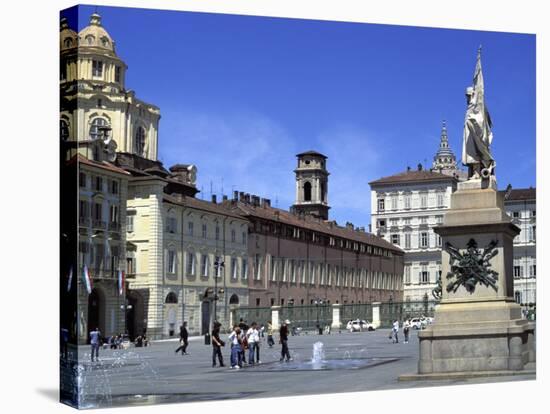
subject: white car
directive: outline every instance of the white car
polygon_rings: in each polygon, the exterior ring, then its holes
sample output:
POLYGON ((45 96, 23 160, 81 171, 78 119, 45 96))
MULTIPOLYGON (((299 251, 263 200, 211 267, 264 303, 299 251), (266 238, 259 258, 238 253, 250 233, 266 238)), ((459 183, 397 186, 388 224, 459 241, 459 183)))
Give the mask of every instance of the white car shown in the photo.
POLYGON ((364 330, 370 331, 374 331, 375 330, 374 326, 370 323, 364 320, 357 319, 355 320, 349 320, 345 328, 351 332, 360 332, 364 330))
POLYGON ((422 318, 412 318, 410 321, 410 326, 414 329, 418 330, 423 329, 427 326, 427 322, 426 319, 422 318))

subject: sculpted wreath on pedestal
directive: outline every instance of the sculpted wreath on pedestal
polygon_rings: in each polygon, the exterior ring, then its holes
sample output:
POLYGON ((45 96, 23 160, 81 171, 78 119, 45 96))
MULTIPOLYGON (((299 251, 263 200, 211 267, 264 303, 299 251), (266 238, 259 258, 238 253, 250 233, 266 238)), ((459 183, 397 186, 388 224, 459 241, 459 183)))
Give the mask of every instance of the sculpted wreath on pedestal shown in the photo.
POLYGON ((450 258, 449 263, 451 267, 451 271, 446 275, 447 279, 453 279, 446 287, 447 292, 456 292, 460 286, 464 286, 467 292, 471 294, 475 291, 476 285, 480 283, 488 287, 490 286, 497 291, 498 289, 496 282, 498 279, 498 272, 492 270, 490 260, 498 254, 496 247, 499 241, 491 241, 482 252, 478 248, 477 242, 471 238, 467 244, 467 249, 462 253, 448 241, 445 245, 445 251, 449 252, 450 258))

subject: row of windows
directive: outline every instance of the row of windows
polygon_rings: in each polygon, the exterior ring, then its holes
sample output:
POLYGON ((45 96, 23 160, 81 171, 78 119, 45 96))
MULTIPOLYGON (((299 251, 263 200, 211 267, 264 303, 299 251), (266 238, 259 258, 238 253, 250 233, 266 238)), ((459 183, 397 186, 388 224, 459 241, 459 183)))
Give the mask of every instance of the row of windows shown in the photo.
POLYGON ((113 246, 89 242, 85 240, 81 240, 79 243, 79 261, 82 266, 86 265, 92 273, 92 276, 97 276, 102 273, 110 272, 114 273, 119 270, 123 270, 120 265, 120 248, 116 245, 113 246))
MULTIPOLYGON (((176 217, 166 217, 166 224, 165 228, 166 232, 174 234, 178 234, 178 221, 176 217)), ((188 221, 187 235, 191 236, 195 236, 195 225, 193 221, 188 221)), ((201 231, 201 235, 203 239, 208 239, 208 226, 206 223, 202 223, 201 231)), ((220 226, 216 224, 215 228, 214 237, 215 240, 220 240, 222 231, 220 226)), ((235 229, 231 229, 230 234, 230 239, 232 243, 237 243, 237 233, 235 229)), ((241 244, 246 245, 247 239, 247 233, 242 231, 240 240, 241 244)), ((132 220, 132 226, 133 224, 133 217, 132 220)))
MULTIPOLYGON (((92 218, 94 226, 104 226, 103 203, 90 201, 81 199, 79 202, 79 221, 81 225, 88 226, 90 217, 92 218)), ((109 204, 108 209, 109 214, 108 221, 110 226, 117 225, 119 224, 119 208, 118 204, 109 204)))
MULTIPOLYGON (((142 126, 138 126, 134 135, 133 148, 134 153, 141 156, 146 156, 146 131, 142 126)), ((109 126, 107 119, 100 117, 96 117, 90 122, 89 137, 92 140, 103 138, 104 128, 109 126)), ((68 139, 69 131, 66 121, 62 120, 61 123, 62 139, 68 139)), ((98 107, 102 107, 101 98, 98 101, 98 107)))
POLYGON ((92 190, 100 192, 104 192, 104 184, 107 183, 107 189, 109 193, 114 195, 119 194, 119 184, 118 180, 113 180, 105 179, 100 176, 90 176, 83 172, 79 172, 79 188, 89 188, 88 185, 89 185, 88 178, 89 177, 92 190))
POLYGON ((531 264, 526 267, 519 265, 514 265, 513 270, 514 279, 515 278, 532 277, 536 277, 536 264, 531 264), (525 269, 527 269, 527 272, 525 272, 525 269))
MULTIPOLYGON (((442 240, 440 235, 434 234, 435 238, 430 238, 430 232, 419 232, 417 238, 418 236, 418 242, 417 247, 419 248, 442 247, 442 240), (436 243, 433 246, 430 242, 436 243)), ((405 249, 409 249, 412 248, 411 239, 413 235, 409 232, 402 234, 390 234, 390 242, 395 245, 401 246, 405 249)))
MULTIPOLYGON (((422 265, 418 273, 418 278, 416 284, 425 284, 436 283, 431 281, 430 276, 430 272, 428 269, 427 265, 422 265)), ((411 278, 411 272, 412 274, 411 266, 405 266, 404 271, 404 284, 406 285, 415 284, 411 278)), ((442 275, 442 270, 435 270, 435 275, 436 281, 440 279, 442 275)))
MULTIPOLYGON (((351 287, 397 290, 400 286, 400 280, 398 275, 382 272, 372 272, 365 269, 356 269, 321 263, 307 262, 302 260, 267 257, 267 267, 265 258, 258 254, 252 260, 251 277, 255 280, 262 280, 265 275, 273 282, 286 282, 324 286, 351 287)), ((206 254, 196 254, 192 252, 186 252, 185 274, 190 275, 197 275, 203 277, 221 277, 224 273, 224 269, 227 267, 231 279, 248 279, 248 259, 232 257, 227 265, 221 261, 220 256, 213 256, 206 254)), ((167 250, 167 273, 174 274, 178 273, 178 260, 176 250, 167 250)))
POLYGON ((508 211, 507 214, 510 217, 518 219, 521 218, 535 218, 536 216, 536 210, 525 210, 523 211, 508 211))
POLYGON ((313 244, 326 245, 337 248, 350 250, 357 252, 380 256, 392 257, 392 252, 389 250, 363 243, 343 238, 336 237, 317 232, 279 223, 255 221, 253 225, 255 233, 274 235, 286 238, 304 241, 313 244))
MULTIPOLYGON (((398 226, 402 224, 406 226, 417 224, 429 224, 429 220, 430 216, 421 216, 414 218, 409 217, 399 218, 389 218, 389 226, 393 227, 398 226)), ((384 229, 388 223, 388 219, 377 219, 377 228, 384 229)), ((443 224, 443 215, 438 215, 434 216, 435 224, 443 224)))
MULTIPOLYGON (((377 203, 377 208, 378 212, 382 212, 388 209, 392 210, 405 209, 407 210, 412 208, 412 195, 404 195, 402 204, 398 202, 398 197, 396 196, 389 197, 388 199, 382 198, 378 198, 377 203)), ((438 193, 436 196, 436 205, 430 205, 429 201, 428 194, 420 194, 419 199, 419 208, 437 207, 441 208, 445 208, 445 195, 442 193, 438 193)))

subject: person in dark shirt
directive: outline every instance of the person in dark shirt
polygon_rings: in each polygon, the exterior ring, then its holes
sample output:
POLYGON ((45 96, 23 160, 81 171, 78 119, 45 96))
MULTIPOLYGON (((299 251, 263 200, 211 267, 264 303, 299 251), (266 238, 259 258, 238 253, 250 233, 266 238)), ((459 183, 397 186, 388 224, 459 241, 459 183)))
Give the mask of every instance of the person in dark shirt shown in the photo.
POLYGON ((288 321, 284 321, 286 322, 283 322, 279 331, 280 338, 280 342, 282 346, 281 351, 281 356, 280 361, 282 361, 286 358, 287 361, 293 360, 292 359, 289 352, 288 345, 288 324, 287 326, 288 321))
POLYGON ((221 351, 221 349, 225 344, 219 337, 221 325, 219 322, 215 322, 214 327, 212 333, 212 345, 213 349, 212 358, 212 367, 216 367, 216 357, 218 358, 220 367, 224 367, 223 357, 221 351))
POLYGON ((187 349, 188 343, 188 339, 187 322, 183 322, 182 326, 180 328, 180 341, 181 345, 175 350, 176 355, 181 349, 182 355, 188 355, 186 351, 187 349))

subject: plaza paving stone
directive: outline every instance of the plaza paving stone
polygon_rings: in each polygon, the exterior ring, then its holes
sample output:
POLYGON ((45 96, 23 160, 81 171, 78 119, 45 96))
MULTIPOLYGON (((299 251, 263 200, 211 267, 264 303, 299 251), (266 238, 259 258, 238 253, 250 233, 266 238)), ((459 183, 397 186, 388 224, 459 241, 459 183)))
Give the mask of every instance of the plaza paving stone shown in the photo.
POLYGON ((347 359, 354 360, 373 359, 377 362, 358 369, 312 370, 285 370, 285 362, 279 362, 280 346, 277 342, 273 348, 268 347, 264 338, 261 347, 261 365, 235 370, 229 369, 229 349, 227 345, 223 350, 225 368, 212 368, 211 353, 213 348, 204 344, 203 338, 192 338, 188 349, 189 355, 174 354, 174 350, 178 345, 178 341, 159 341, 146 348, 131 348, 127 350, 100 350, 100 361, 92 364, 89 360, 89 346, 79 346, 79 354, 85 370, 83 377, 83 406, 113 406, 212 400, 252 397, 269 397, 408 388, 415 387, 527 380, 534 380, 536 375, 505 376, 488 378, 408 381, 398 381, 399 375, 415 373, 417 369, 418 347, 417 331, 412 330, 409 344, 402 343, 402 334, 399 343, 393 344, 388 338, 389 330, 382 329, 372 332, 350 333, 344 331, 322 336, 311 334, 289 337, 289 345, 293 364, 311 360, 313 344, 318 341, 324 342, 325 359, 347 359))

